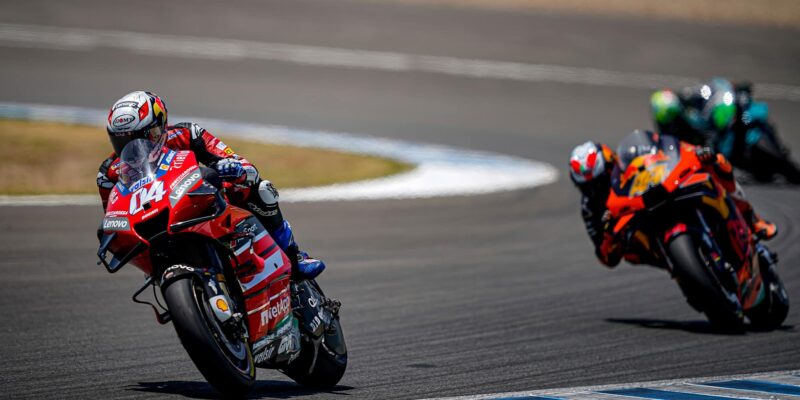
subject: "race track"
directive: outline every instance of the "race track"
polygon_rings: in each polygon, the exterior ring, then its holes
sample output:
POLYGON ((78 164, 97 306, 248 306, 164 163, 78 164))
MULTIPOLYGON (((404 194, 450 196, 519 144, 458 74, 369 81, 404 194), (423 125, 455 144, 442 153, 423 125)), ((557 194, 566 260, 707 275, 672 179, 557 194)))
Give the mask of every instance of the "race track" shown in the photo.
MULTIPOLYGON (((255 398, 424 398, 794 369, 800 368, 799 313, 793 308, 782 330, 734 335, 716 334, 684 301, 677 287, 662 271, 625 265, 611 272, 598 264, 580 221, 577 195, 564 171, 559 182, 536 189, 468 197, 284 204, 301 246, 329 262, 320 282, 328 294, 343 300, 342 318, 350 353, 348 372, 334 392, 307 392, 276 371, 261 370, 255 398)), ((614 85, 480 78, 421 71, 390 71, 248 59, 234 60, 176 57, 104 47, 81 50, 41 48, 0 41, 0 101, 104 108, 130 89, 150 89, 165 97, 172 113, 362 134, 496 152, 546 162, 563 169, 571 147, 591 137, 614 145, 628 130, 648 126, 647 89, 614 85)), ((71 4, 32 0, 24 2, 0 2, 0 23, 143 32, 561 66, 699 78, 717 74, 783 85, 800 85, 800 46, 796 31, 578 16, 518 14, 326 1, 211 3, 142 1, 122 11, 101 0, 71 4)), ((151 311, 130 301, 143 276, 132 267, 111 276, 95 264, 100 209, 85 207, 0 207, 0 398, 212 398, 217 397, 190 362, 171 326, 157 326, 151 311)), ((800 299, 800 189, 762 185, 744 187, 758 210, 780 225, 781 234, 769 245, 780 254, 780 271, 796 307, 800 299)), ((771 113, 789 147, 800 153, 800 102, 771 100, 771 113)))

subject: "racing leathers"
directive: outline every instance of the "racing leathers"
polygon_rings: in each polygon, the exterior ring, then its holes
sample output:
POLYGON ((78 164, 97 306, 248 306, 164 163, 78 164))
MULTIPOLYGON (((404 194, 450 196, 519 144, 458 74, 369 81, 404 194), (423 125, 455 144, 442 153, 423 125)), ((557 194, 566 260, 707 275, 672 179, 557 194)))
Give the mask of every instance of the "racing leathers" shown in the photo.
MULTIPOLYGON (((238 155, 222 141, 197 124, 185 122, 166 127, 166 147, 175 150, 189 150, 193 152, 200 163, 206 166, 201 168, 204 179, 211 184, 220 188, 223 178, 233 183, 232 189, 227 192, 228 200, 234 205, 251 211, 265 227, 273 239, 287 255, 292 262, 292 275, 297 276, 299 258, 304 259, 307 255, 301 254, 294 239, 291 226, 284 218, 278 203, 279 194, 270 181, 261 179, 257 170, 249 161, 238 155)), ((119 177, 120 159, 113 153, 102 162, 97 177, 97 183, 104 210, 106 209, 109 196, 119 177)), ((325 265, 318 261, 317 269, 325 265)), ((300 271, 302 272, 317 273, 321 271, 300 271)), ((303 264, 301 268, 315 267, 303 264)))

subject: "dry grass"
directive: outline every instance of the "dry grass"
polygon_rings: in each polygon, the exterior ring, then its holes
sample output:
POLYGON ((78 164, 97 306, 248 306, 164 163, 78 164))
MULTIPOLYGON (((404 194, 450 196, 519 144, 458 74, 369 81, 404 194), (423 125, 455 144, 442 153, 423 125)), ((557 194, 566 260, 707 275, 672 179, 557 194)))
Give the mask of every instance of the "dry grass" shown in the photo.
POLYGON ((671 0, 665 1, 643 0, 365 0, 373 2, 389 2, 441 6, 466 7, 510 11, 525 11, 616 15, 663 19, 686 20, 776 26, 796 29, 800 29, 800 0, 671 0))
MULTIPOLYGON (((97 192, 95 181, 99 163, 112 152, 104 130, 98 127, 45 122, 35 122, 15 120, 0 120, 0 180, 0 194, 80 194, 97 192)), ((272 145, 225 139, 226 143, 257 166, 264 177, 274 182, 278 188, 315 186, 380 177, 408 170, 411 166, 390 160, 323 150, 272 145)))

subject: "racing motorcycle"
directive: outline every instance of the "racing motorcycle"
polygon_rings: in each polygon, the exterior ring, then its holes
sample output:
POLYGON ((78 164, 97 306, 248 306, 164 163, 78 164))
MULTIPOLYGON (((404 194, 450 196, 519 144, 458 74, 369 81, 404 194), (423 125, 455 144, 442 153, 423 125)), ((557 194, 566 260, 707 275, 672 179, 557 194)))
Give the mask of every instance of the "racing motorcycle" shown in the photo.
POLYGON ((692 308, 705 314, 711 323, 724 329, 742 330, 745 315, 755 329, 775 329, 787 318, 789 299, 776 269, 777 260, 773 253, 758 240, 724 188, 703 165, 696 153, 696 147, 679 141, 674 136, 663 136, 656 139, 637 131, 624 139, 619 146, 621 166, 612 173, 612 189, 606 204, 611 215, 609 227, 624 245, 624 257, 628 262, 650 264, 670 271, 692 308))
POLYGON ((748 172, 759 182, 772 182, 776 175, 783 175, 787 182, 800 185, 800 167, 793 159, 787 147, 782 143, 773 124, 769 122, 769 108, 767 104, 753 99, 751 83, 741 82, 730 87, 730 94, 736 106, 736 110, 732 126, 724 132, 718 133, 708 125, 706 118, 702 117, 703 99, 699 92, 690 88, 680 96, 687 110, 685 117, 688 125, 688 131, 694 131, 697 135, 690 135, 687 139, 697 144, 704 143, 714 148, 716 152, 724 154, 736 167, 748 172))
POLYGON ((737 86, 735 90, 735 99, 737 106, 737 112, 734 126, 729 131, 715 139, 714 146, 717 151, 726 155, 734 165, 751 173, 756 180, 763 182, 771 182, 776 174, 783 175, 789 183, 800 184, 800 167, 793 161, 789 151, 780 140, 774 127, 768 120, 769 109, 766 103, 753 100, 750 84, 744 83, 737 86))
POLYGON ((107 209, 98 232, 100 261, 111 274, 130 262, 146 274, 145 284, 133 296, 133 302, 151 305, 160 324, 172 322, 183 346, 198 369, 212 386, 226 395, 243 396, 253 387, 256 379, 256 367, 278 369, 303 386, 325 389, 336 385, 343 375, 347 365, 347 350, 338 314, 340 303, 326 298, 315 280, 290 280, 291 263, 260 222, 249 212, 228 203, 225 191, 228 184, 218 188, 206 182, 194 154, 189 151, 176 151, 156 145, 145 139, 136 139, 127 144, 120 155, 120 179, 110 194, 107 209), (138 298, 150 286, 156 303, 138 298))

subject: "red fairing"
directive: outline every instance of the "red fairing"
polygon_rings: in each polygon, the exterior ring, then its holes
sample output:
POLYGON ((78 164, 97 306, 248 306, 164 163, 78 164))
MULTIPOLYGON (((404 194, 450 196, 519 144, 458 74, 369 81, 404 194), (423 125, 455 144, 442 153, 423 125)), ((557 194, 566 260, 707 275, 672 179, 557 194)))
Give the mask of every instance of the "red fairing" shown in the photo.
MULTIPOLYGON (((291 313, 289 282, 291 267, 290 261, 264 228, 250 212, 229 204, 224 212, 216 218, 195 225, 175 233, 171 229, 166 233, 179 235, 198 234, 213 239, 230 249, 229 261, 244 291, 250 342, 254 343, 269 333, 291 313)), ((202 186, 203 178, 193 151, 172 151, 165 147, 163 159, 154 178, 145 178, 133 184, 129 190, 118 184, 110 191, 102 228, 105 234, 117 233, 109 249, 117 256, 126 254, 139 243, 147 244, 148 249, 130 261, 149 276, 159 273, 151 263, 150 244, 136 232, 136 228, 164 213, 168 213, 168 225, 208 215, 214 201, 212 196, 191 196, 185 195, 202 186)))

